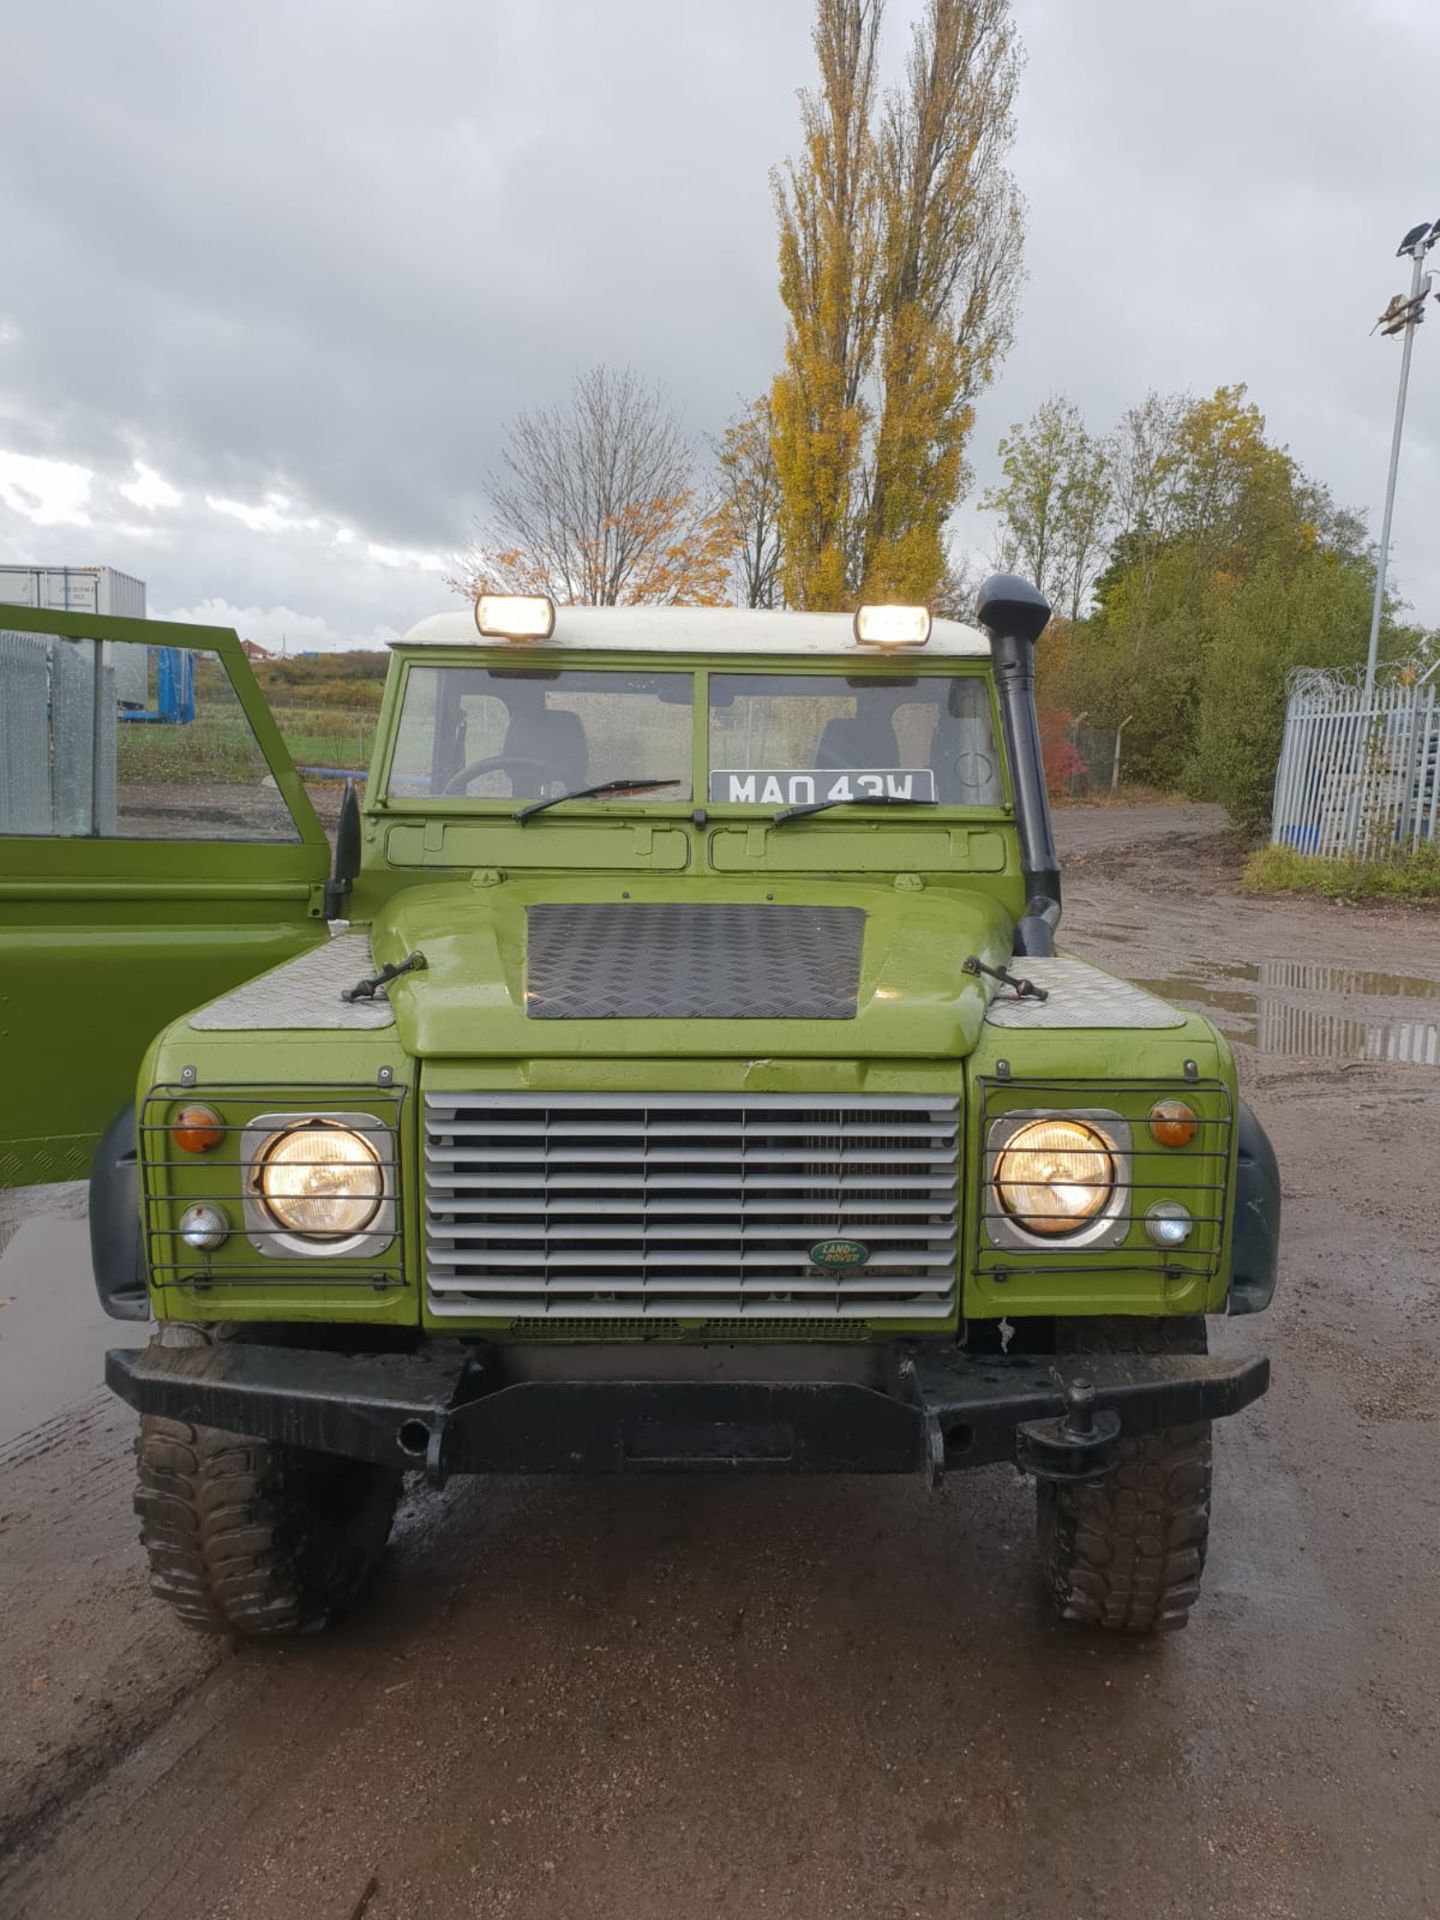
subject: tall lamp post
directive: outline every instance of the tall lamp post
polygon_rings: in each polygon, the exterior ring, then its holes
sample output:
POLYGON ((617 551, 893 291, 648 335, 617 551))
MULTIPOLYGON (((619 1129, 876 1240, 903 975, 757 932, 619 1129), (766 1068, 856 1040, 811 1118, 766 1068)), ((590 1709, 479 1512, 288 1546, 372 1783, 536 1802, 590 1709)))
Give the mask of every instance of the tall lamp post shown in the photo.
POLYGON ((1422 223, 1408 232, 1397 250, 1397 259, 1409 255, 1413 262, 1412 281, 1409 296, 1397 295, 1376 324, 1388 336, 1403 332, 1404 340, 1381 535, 1364 686, 1367 697, 1373 688, 1383 607, 1394 502, 1414 334, 1424 315, 1424 304, 1432 285, 1432 276, 1424 270, 1424 257, 1440 238, 1440 219, 1433 223, 1422 223))

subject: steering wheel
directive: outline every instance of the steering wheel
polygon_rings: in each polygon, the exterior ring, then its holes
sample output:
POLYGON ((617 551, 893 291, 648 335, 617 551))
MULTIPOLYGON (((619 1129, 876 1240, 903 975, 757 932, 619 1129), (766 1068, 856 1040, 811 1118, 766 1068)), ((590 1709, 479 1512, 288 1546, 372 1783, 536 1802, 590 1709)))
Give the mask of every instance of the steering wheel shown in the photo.
POLYGON ((484 774, 494 771, 510 773, 523 769, 541 769, 546 778, 565 783, 565 771, 555 763, 537 757, 502 753, 478 758, 468 763, 448 780, 441 790, 441 797, 452 796, 463 793, 470 783, 484 774))

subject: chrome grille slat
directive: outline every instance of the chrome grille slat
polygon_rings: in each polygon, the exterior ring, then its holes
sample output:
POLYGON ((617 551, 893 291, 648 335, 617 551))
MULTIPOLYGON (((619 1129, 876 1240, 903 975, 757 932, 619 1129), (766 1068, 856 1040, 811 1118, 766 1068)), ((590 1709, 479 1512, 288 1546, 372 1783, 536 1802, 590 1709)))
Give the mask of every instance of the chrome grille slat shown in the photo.
MULTIPOLYGON (((913 1275, 891 1280, 868 1279, 862 1287, 851 1281, 838 1288, 824 1275, 808 1281, 773 1274, 737 1282, 729 1276, 697 1277, 663 1271, 646 1277, 618 1274, 606 1277, 604 1291, 607 1295, 646 1294, 656 1288, 685 1291, 696 1297, 724 1293, 755 1299, 774 1299, 778 1294, 865 1297, 881 1294, 900 1296, 915 1290, 913 1275)), ((532 1275, 501 1270, 481 1283, 471 1274, 456 1277, 438 1273, 432 1282, 438 1292, 512 1293, 533 1283, 532 1275)), ((594 1276, 568 1277, 564 1274, 547 1276, 547 1292, 596 1294, 594 1276)))
MULTIPOLYGON (((682 1172, 627 1176, 598 1173, 564 1173, 558 1169, 551 1176, 511 1175, 499 1182, 474 1175, 437 1175, 435 1192, 456 1192, 461 1188, 477 1188, 482 1192, 531 1192, 541 1187, 546 1192, 613 1192, 619 1187, 635 1187, 644 1192, 664 1192, 668 1187, 679 1192, 749 1192, 758 1186, 775 1193, 793 1187, 814 1188, 814 1178, 786 1173, 759 1173, 742 1181, 713 1173, 700 1173, 688 1180, 682 1172)), ((839 1192, 864 1192, 868 1187, 884 1192, 936 1192, 934 1179, 906 1179, 905 1175, 843 1173, 828 1183, 839 1192)))
MULTIPOLYGON (((568 1227, 561 1229, 496 1221, 477 1222, 467 1227, 449 1225, 446 1216, 432 1224, 431 1239, 436 1244, 452 1244, 463 1241, 546 1241, 546 1247, 580 1241, 588 1245, 598 1240, 634 1241, 636 1229, 613 1226, 568 1227)), ((793 1227, 783 1233, 777 1224, 731 1226, 726 1243, 774 1244, 783 1240, 803 1253, 836 1231, 831 1223, 793 1227)), ((897 1232, 878 1227, 867 1229, 871 1265, 883 1257, 893 1261, 907 1257, 906 1247, 886 1249, 885 1239, 898 1239, 910 1245, 917 1243, 954 1256, 954 1238, 937 1247, 936 1236, 913 1231, 897 1232)), ((646 1241, 698 1243, 702 1236, 693 1229, 676 1225, 645 1227, 646 1241)), ((722 1263, 729 1257, 727 1249, 710 1249, 694 1257, 722 1263)), ((952 1232, 955 1222, 946 1223, 952 1232)))
MULTIPOLYGON (((566 1274, 587 1274, 594 1285, 608 1290, 629 1274, 643 1283, 653 1271, 669 1271, 673 1277, 692 1276, 697 1286, 713 1275, 730 1275, 737 1286, 752 1273, 773 1276, 776 1286, 787 1287, 817 1271, 799 1249, 786 1258, 773 1253, 688 1256, 683 1249, 661 1249, 641 1258, 624 1253, 579 1255, 575 1249, 532 1252, 506 1247, 477 1257, 475 1250, 449 1243, 432 1254, 436 1269, 463 1271, 482 1278, 495 1271, 534 1271, 548 1285, 553 1277, 566 1274)), ((883 1275, 915 1277, 918 1285, 929 1287, 947 1281, 956 1256, 954 1248, 912 1256, 897 1254, 873 1258, 861 1271, 878 1286, 883 1275)), ((823 1274, 822 1279, 830 1291, 841 1291, 839 1274, 823 1274)))
POLYGON ((959 1099, 921 1096, 427 1094, 425 1100, 425 1215, 428 1307, 436 1317, 709 1320, 940 1319, 953 1312, 958 1241, 959 1099), (862 1240, 870 1254, 864 1266, 832 1274, 814 1266, 809 1252, 820 1240, 847 1235, 862 1240))
MULTIPOLYGON (((572 1166, 597 1166, 635 1164, 681 1167, 740 1163, 745 1166, 816 1166, 816 1151, 780 1148, 760 1149, 743 1146, 739 1154, 703 1149, 664 1149, 649 1151, 644 1145, 579 1151, 567 1156, 572 1166)), ((873 1166, 945 1166, 950 1162, 947 1154, 923 1152, 899 1153, 858 1148, 849 1153, 849 1162, 873 1166)), ((533 1163, 534 1155, 531 1151, 498 1148, 458 1152, 454 1156, 455 1165, 471 1163, 493 1166, 525 1166, 533 1163)), ((835 1158, 842 1167, 848 1162, 843 1144, 835 1158)))
POLYGON ((468 1094, 427 1093, 427 1112, 433 1117, 458 1117, 467 1113, 518 1114, 539 1112, 571 1116, 584 1112, 646 1114, 660 1110, 668 1102, 671 1110, 707 1117, 738 1112, 775 1116, 798 1112, 833 1118, 835 1114, 873 1112, 909 1116, 952 1112, 956 1103, 952 1097, 903 1096, 841 1098, 807 1093, 783 1094, 705 1094, 701 1095, 640 1093, 468 1094))
MULTIPOLYGON (((673 1201, 595 1199, 548 1202, 543 1198, 519 1200, 501 1196, 498 1189, 493 1199, 479 1194, 447 1199, 443 1207, 435 1206, 433 1193, 431 1216, 460 1217, 474 1213, 477 1217, 497 1220, 522 1215, 542 1215, 554 1218, 573 1216, 586 1221, 620 1214, 640 1218, 674 1215, 695 1218, 715 1215, 723 1219, 732 1209, 722 1203, 673 1201)), ((857 1216, 875 1215, 933 1217, 933 1208, 924 1202, 861 1200, 844 1200, 831 1211, 857 1216)), ((745 1199, 745 1212, 752 1217, 772 1214, 792 1218, 796 1210, 792 1202, 745 1199)))
POLYGON ((474 1319, 479 1312, 493 1319, 624 1321, 694 1319, 759 1319, 773 1332, 790 1321, 857 1321, 889 1315, 906 1319, 948 1319, 953 1302, 927 1296, 902 1303, 867 1300, 816 1303, 812 1300, 762 1300, 699 1312, 696 1302, 658 1296, 612 1302, 585 1302, 581 1300, 551 1300, 548 1294, 516 1294, 478 1309, 470 1300, 430 1299, 430 1311, 435 1319, 474 1319))
MULTIPOLYGON (((588 1140, 612 1140, 614 1133, 614 1120, 547 1125, 528 1121, 504 1126, 457 1121, 447 1123, 446 1131, 458 1139, 483 1142, 536 1138, 588 1140)), ((753 1129, 735 1125, 672 1124, 647 1126, 646 1140, 715 1140, 748 1138, 753 1129)), ((825 1130, 817 1125, 767 1124, 763 1130, 768 1139, 808 1139, 825 1130)), ((843 1141, 890 1138, 895 1128, 876 1125, 872 1127, 834 1128, 834 1137, 843 1141)), ((942 1145, 951 1137, 950 1130, 940 1126, 906 1124, 906 1137, 931 1140, 942 1145)))

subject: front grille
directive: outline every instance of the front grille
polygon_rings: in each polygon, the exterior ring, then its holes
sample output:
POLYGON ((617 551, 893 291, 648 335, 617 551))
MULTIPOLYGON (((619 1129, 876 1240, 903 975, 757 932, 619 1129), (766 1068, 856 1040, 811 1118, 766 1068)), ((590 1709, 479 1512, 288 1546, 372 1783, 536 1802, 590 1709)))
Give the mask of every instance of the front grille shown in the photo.
POLYGON ((959 1162, 957 1098, 830 1098, 805 1095, 735 1096, 427 1093, 425 1103, 427 1298, 432 1315, 578 1322, 687 1320, 786 1323, 832 1320, 945 1318, 954 1306, 959 1162), (822 1271, 809 1258, 818 1241, 839 1237, 860 1241, 870 1254, 865 1264, 839 1274, 822 1271))

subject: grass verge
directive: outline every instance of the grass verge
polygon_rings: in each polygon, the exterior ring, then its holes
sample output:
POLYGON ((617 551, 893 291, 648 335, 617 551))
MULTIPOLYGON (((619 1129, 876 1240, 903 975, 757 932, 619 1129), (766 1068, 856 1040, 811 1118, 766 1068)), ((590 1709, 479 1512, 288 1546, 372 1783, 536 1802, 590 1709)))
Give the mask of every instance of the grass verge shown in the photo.
POLYGON ((1257 851, 1248 858, 1241 879, 1243 890, 1260 893, 1307 893, 1334 900, 1366 899, 1440 903, 1440 846, 1429 845, 1399 859, 1380 861, 1322 859, 1284 847, 1270 846, 1257 851))

